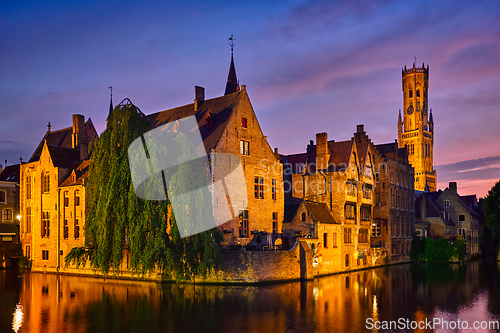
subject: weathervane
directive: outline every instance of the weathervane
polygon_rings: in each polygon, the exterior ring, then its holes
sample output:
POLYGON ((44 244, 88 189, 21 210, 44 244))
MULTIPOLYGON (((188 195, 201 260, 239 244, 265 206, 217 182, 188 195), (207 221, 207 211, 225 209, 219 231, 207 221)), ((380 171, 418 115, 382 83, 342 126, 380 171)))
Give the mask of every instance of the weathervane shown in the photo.
POLYGON ((229 39, 230 43, 229 44, 231 47, 231 52, 233 55, 233 50, 235 45, 234 42, 235 38, 234 40, 233 35, 232 33, 231 36, 229 39))

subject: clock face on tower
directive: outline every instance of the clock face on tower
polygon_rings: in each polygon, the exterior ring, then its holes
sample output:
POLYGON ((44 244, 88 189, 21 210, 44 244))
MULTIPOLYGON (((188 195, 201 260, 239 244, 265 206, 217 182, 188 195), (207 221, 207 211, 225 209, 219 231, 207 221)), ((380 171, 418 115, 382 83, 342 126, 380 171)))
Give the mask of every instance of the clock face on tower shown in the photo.
POLYGON ((407 109, 407 114, 410 115, 413 113, 413 106, 409 106, 407 109))

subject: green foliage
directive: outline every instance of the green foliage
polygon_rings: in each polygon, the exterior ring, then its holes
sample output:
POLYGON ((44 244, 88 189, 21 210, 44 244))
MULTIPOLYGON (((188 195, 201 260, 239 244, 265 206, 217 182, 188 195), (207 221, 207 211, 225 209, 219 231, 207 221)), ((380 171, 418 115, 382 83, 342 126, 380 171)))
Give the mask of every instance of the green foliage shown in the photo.
POLYGON ((432 238, 426 238, 424 241, 414 237, 410 254, 411 261, 426 262, 450 262, 454 257, 460 261, 464 259, 465 244, 458 238, 454 243, 450 243, 444 238, 439 238, 437 241, 432 238))
MULTIPOLYGON (((127 254, 129 271, 142 275, 157 272, 174 275, 178 279, 189 279, 195 275, 203 275, 221 264, 220 243, 223 238, 222 234, 217 228, 185 238, 180 238, 175 218, 168 220, 169 200, 143 200, 136 196, 129 169, 128 147, 134 140, 151 129, 151 124, 140 110, 131 103, 126 104, 122 102, 108 116, 107 127, 96 143, 90 159, 89 174, 86 192, 88 215, 85 226, 86 247, 72 249, 65 258, 66 264, 74 263, 79 267, 89 262, 91 267, 106 274, 110 272, 116 273, 123 268, 124 254, 127 254)), ((185 174, 177 177, 181 177, 187 178, 185 174)))
POLYGON ((491 189, 488 194, 484 200, 483 204, 483 208, 486 220, 486 224, 489 229, 493 231, 495 237, 500 237, 500 179, 491 189))

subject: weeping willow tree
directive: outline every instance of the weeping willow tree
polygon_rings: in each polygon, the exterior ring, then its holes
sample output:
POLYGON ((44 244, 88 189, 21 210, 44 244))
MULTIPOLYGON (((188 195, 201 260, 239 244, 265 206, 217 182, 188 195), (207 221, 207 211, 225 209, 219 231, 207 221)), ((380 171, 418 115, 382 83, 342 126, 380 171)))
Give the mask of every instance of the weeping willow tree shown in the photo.
MULTIPOLYGON (((135 194, 129 169, 128 148, 135 139, 152 129, 152 125, 138 108, 126 99, 111 112, 107 119, 107 127, 96 143, 91 155, 86 193, 88 214, 85 226, 85 247, 73 248, 65 258, 66 264, 76 264, 77 268, 89 263, 91 267, 105 274, 119 272, 123 267, 124 254, 127 254, 129 262, 128 268, 131 272, 142 275, 154 272, 159 272, 173 276, 177 279, 188 279, 197 275, 205 275, 213 268, 219 267, 221 263, 220 246, 223 237, 220 231, 216 228, 181 239, 174 214, 169 215, 169 200, 143 200, 135 194)), ((186 179, 194 177, 189 169, 179 169, 174 177, 186 179)))

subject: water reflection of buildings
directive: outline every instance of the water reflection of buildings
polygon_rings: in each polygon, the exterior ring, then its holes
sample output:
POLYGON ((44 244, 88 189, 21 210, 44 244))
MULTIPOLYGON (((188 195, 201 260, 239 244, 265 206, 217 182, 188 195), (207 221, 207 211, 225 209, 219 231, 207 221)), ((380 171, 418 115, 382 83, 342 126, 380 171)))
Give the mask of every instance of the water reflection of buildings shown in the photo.
MULTIPOLYGON (((407 264, 335 275, 306 282, 298 282, 264 286, 239 286, 179 285, 43 274, 27 274, 23 276, 19 300, 24 309, 24 322, 19 332, 151 331, 184 332, 208 331, 227 332, 254 332, 258 331, 283 332, 291 331, 302 332, 353 332, 364 331, 367 318, 384 321, 396 321, 400 318, 415 320, 430 319, 437 315, 455 316, 468 316, 479 309, 495 307, 500 314, 499 300, 500 296, 500 263, 488 266, 489 272, 485 270, 480 262, 470 262, 465 265, 452 265, 411 267, 407 264), (481 277, 486 275, 495 277, 496 286, 480 298, 477 293, 485 288, 481 277)), ((11 312, 16 308, 13 301, 11 312)))

